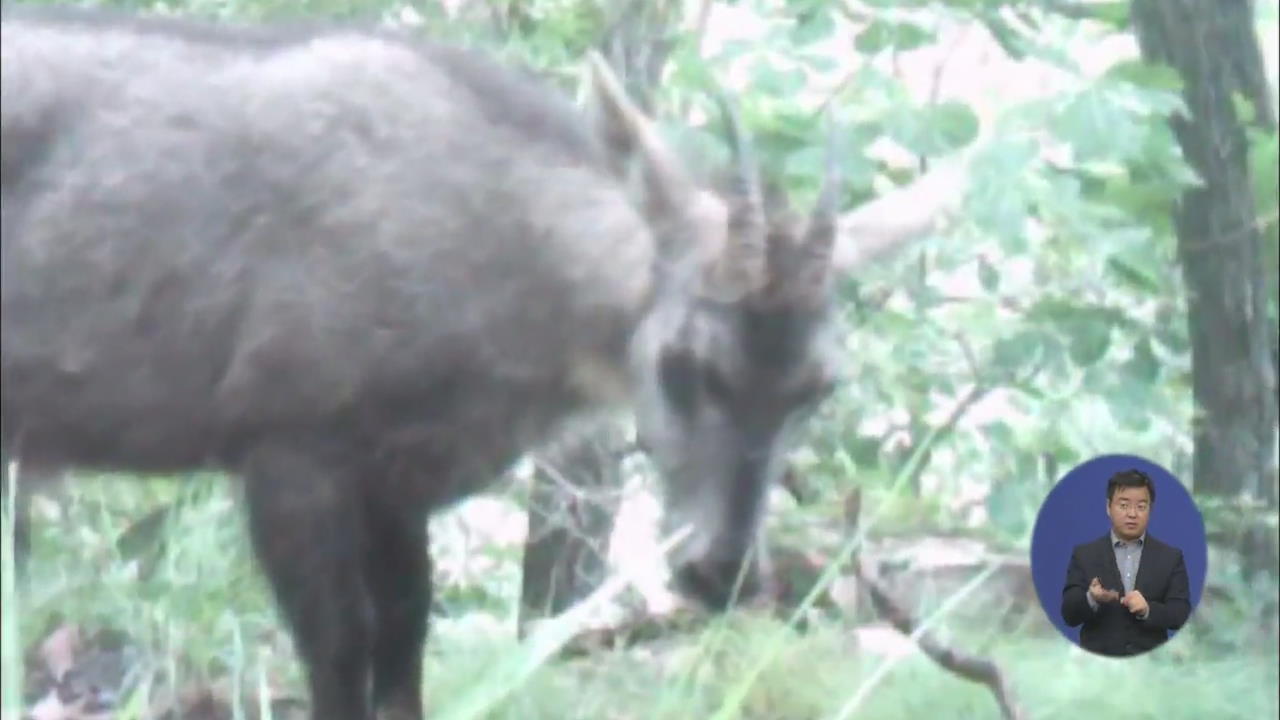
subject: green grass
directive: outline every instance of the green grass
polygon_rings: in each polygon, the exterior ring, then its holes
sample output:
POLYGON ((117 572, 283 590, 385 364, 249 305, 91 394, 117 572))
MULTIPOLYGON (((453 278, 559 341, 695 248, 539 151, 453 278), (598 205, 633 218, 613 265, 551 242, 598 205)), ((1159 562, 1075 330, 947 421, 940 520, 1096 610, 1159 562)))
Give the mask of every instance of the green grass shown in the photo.
MULTIPOLYGON (((0 515, 0 573, 0 594, 2 598, 0 605, 0 660, 3 664, 3 672, 0 676, 0 711, 5 719, 20 717, 21 712, 21 638, 18 619, 22 611, 16 591, 13 551, 12 519, 8 510, 13 506, 12 494, 16 487, 12 482, 7 484, 10 497, 5 497, 0 515)), ((1 467, 0 472, 9 473, 10 467, 1 467)))
MULTIPOLYGON (((187 482, 132 482, 107 477, 66 489, 61 514, 49 514, 50 503, 37 503, 33 558, 26 587, 13 586, 9 518, 4 520, 4 718, 17 718, 21 653, 60 622, 121 629, 141 651, 136 705, 142 708, 176 688, 222 683, 245 714, 255 710, 267 685, 277 694, 302 695, 298 667, 262 579, 253 565, 231 487, 215 478, 196 477, 187 482), (152 507, 181 497, 164 534, 164 552, 127 558, 115 549, 115 538, 152 507)), ((428 651, 426 688, 433 717, 453 717, 463 699, 490 707, 477 717, 496 720, 689 720, 722 716, 736 720, 801 720, 834 718, 857 695, 861 700, 851 717, 892 720, 921 717, 996 718, 999 713, 988 689, 948 673, 917 652, 895 660, 860 644, 852 628, 828 619, 798 632, 779 620, 745 612, 731 614, 695 631, 632 648, 598 652, 592 657, 542 662, 516 641, 511 629, 516 599, 506 581, 496 592, 508 605, 496 610, 489 604, 438 621, 428 651), (529 672, 499 675, 523 659, 529 672)), ((1185 631, 1157 653, 1123 663, 1089 656, 1041 627, 1013 634, 969 621, 960 624, 941 614, 930 621, 955 646, 996 657, 1008 673, 1017 701, 1031 718, 1275 718, 1275 688, 1280 680, 1280 656, 1263 642, 1216 652, 1185 631)), ((977 594, 957 598, 957 605, 978 602, 977 594)), ((435 552, 453 551, 445 541, 435 552)))

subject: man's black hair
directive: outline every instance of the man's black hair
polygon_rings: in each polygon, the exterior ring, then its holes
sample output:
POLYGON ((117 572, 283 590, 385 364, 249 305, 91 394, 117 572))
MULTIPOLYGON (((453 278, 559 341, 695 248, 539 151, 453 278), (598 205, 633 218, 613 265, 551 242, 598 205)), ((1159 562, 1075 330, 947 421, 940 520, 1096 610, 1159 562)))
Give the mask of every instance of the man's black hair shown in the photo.
POLYGON ((1133 469, 1123 470, 1112 475, 1108 482, 1107 491, 1108 504, 1119 487, 1147 487, 1150 497, 1150 503, 1154 505, 1156 495, 1153 481, 1143 472, 1135 468, 1133 469))

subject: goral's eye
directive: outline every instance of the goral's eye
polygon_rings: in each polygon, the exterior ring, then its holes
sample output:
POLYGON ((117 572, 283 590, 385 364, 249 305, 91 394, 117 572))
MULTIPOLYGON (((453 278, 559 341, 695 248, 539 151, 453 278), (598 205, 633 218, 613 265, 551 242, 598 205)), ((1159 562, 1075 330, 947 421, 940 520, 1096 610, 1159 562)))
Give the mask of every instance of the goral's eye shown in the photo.
POLYGON ((722 373, 715 367, 709 364, 703 366, 701 375, 703 386, 709 399, 720 405, 729 405, 733 400, 733 390, 722 373))
POLYGON ((691 412, 701 397, 721 406, 731 406, 735 400, 734 388, 725 375, 713 364, 701 361, 689 352, 673 351, 664 355, 660 363, 660 384, 669 403, 681 412, 691 412))
POLYGON ((691 355, 681 352, 672 352, 663 355, 660 364, 660 385, 669 404, 681 412, 688 413, 692 411, 699 390, 698 385, 699 381, 697 365, 691 355))

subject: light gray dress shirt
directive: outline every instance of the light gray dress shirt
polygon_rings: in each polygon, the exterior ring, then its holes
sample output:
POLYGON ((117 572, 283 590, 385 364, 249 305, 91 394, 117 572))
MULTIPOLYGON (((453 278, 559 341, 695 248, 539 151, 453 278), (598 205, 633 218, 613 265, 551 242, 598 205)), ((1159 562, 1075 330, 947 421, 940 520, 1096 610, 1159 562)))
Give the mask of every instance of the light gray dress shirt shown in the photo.
MULTIPOLYGON (((1113 528, 1109 534, 1116 561, 1121 577, 1124 588, 1122 596, 1132 591, 1135 584, 1145 539, 1145 533, 1132 542, 1126 542, 1117 537, 1113 528)), ((1091 609, 1096 611, 1099 606, 1092 596, 1086 591, 1086 599, 1091 609)), ((1149 608, 1138 618, 1145 620, 1149 612, 1149 608)))

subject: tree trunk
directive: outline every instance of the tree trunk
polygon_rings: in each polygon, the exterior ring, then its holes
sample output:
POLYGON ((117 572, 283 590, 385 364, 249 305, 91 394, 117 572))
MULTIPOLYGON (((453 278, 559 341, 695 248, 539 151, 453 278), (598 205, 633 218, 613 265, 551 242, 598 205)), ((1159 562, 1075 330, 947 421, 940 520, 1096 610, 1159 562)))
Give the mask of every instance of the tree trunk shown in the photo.
POLYGON ((1276 330, 1267 316, 1267 286, 1261 234, 1250 183, 1245 119, 1237 115, 1237 97, 1253 107, 1254 121, 1272 129, 1276 126, 1255 31, 1252 3, 1247 0, 1133 0, 1133 19, 1144 59, 1173 67, 1181 76, 1190 117, 1175 117, 1171 123, 1184 155, 1205 183, 1184 193, 1175 211, 1178 251, 1187 290, 1195 407, 1193 475, 1197 493, 1227 497, 1256 498, 1276 507, 1277 371, 1272 353, 1276 330))

